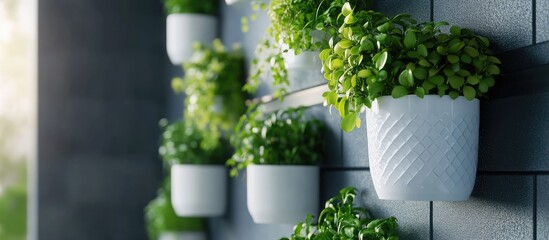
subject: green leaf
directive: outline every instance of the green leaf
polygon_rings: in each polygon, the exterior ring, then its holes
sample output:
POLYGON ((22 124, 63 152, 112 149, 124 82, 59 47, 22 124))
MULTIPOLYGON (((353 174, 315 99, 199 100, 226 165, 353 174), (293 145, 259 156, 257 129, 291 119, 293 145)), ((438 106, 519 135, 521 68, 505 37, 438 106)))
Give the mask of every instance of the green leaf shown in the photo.
POLYGON ((461 33, 461 29, 457 26, 452 26, 450 29, 450 33, 453 35, 460 35, 461 33))
POLYGON ((493 63, 496 64, 501 64, 501 62, 497 57, 491 56, 487 58, 489 59, 488 60, 493 63))
POLYGON ((327 101, 329 103, 327 104, 334 105, 338 102, 337 101, 338 96, 337 92, 333 91, 335 92, 330 92, 328 95, 327 101))
POLYGON ((423 57, 427 57, 428 53, 426 46, 422 44, 419 44, 417 47, 417 51, 418 55, 422 56, 423 57))
POLYGON ((353 130, 356 124, 357 112, 352 112, 354 113, 349 113, 347 116, 343 117, 343 118, 340 124, 341 130, 342 128, 345 132, 349 132, 353 130))
POLYGON ((349 15, 345 17, 344 22, 346 24, 351 24, 356 22, 356 20, 353 16, 353 14, 349 14, 349 15))
POLYGON ((467 83, 471 85, 475 85, 479 83, 479 78, 477 76, 473 75, 472 75, 468 77, 467 78, 467 83))
POLYGON ((399 98, 408 95, 408 91, 406 87, 399 85, 394 87, 391 94, 394 99, 399 98))
POLYGON ((463 93, 465 98, 469 100, 473 100, 475 98, 476 94, 476 92, 474 88, 470 86, 467 85, 463 87, 463 93))
POLYGON ((454 55, 448 55, 447 58, 450 63, 454 64, 459 62, 460 58, 458 56, 454 55))
POLYGON ((322 61, 326 61, 330 55, 331 53, 331 49, 324 49, 324 51, 323 49, 319 55, 319 57, 322 61))
POLYGON ((422 88, 423 86, 424 90, 429 91, 433 89, 433 87, 434 89, 436 85, 428 81, 426 81, 422 83, 422 88))
POLYGON ((367 69, 362 69, 364 70, 360 70, 357 75, 358 75, 359 78, 365 78, 371 76, 371 71, 367 69))
POLYGON ((352 41, 351 41, 347 39, 342 39, 341 41, 336 44, 337 46, 338 44, 341 48, 346 49, 350 48, 352 45, 352 41))
POLYGON ((485 93, 488 92, 489 87, 486 81, 482 81, 485 79, 482 79, 479 83, 478 88, 481 93, 485 93))
POLYGON ((413 76, 412 71, 411 69, 407 68, 400 73, 399 78, 399 83, 404 86, 410 87, 414 85, 414 80, 413 76))
POLYGON ((437 52, 441 55, 447 55, 447 49, 443 46, 438 46, 436 49, 437 52))
POLYGON ((346 16, 350 15, 353 11, 351 7, 349 2, 346 2, 343 6, 341 12, 344 16, 346 16))
POLYGON ((374 43, 366 38, 364 38, 361 40, 360 47, 360 51, 366 51, 370 52, 374 50, 374 43))
POLYGON ((375 65, 378 70, 381 70, 385 65, 387 61, 388 55, 388 53, 384 51, 384 52, 381 53, 377 59, 375 65))
POLYGON ((461 54, 461 61, 465 63, 469 63, 468 64, 472 62, 472 58, 468 55, 467 54, 463 54, 462 56, 461 54))
POLYGON ((459 76, 454 75, 452 76, 448 76, 448 79, 449 83, 453 89, 458 89, 463 86, 464 82, 465 84, 465 80, 464 78, 459 76))
POLYGON ((405 35, 404 42, 405 47, 408 49, 413 49, 416 45, 417 40, 416 38, 416 34, 412 31, 407 31, 405 35))
POLYGON ((457 91, 453 90, 448 93, 448 94, 451 98, 452 99, 457 99, 459 97, 459 93, 457 91))
POLYGON ((470 56, 474 58, 474 57, 478 57, 479 55, 479 54, 478 50, 470 46, 466 46, 464 49, 465 52, 470 56))
POLYGON ((486 70, 488 70, 486 71, 492 75, 496 75, 500 74, 500 70, 499 67, 493 64, 491 65, 489 65, 486 70))
POLYGON ((430 78, 429 76, 428 81, 438 86, 439 85, 443 84, 444 82, 444 77, 440 75, 436 75, 431 77, 430 78))
POLYGON ((421 80, 423 80, 427 78, 428 73, 426 69, 424 68, 418 67, 413 70, 413 76, 418 79, 421 80))
POLYGON ((419 65, 426 67, 430 67, 432 66, 430 62, 424 59, 420 59, 419 61, 419 65))
POLYGON ((425 95, 425 89, 421 87, 417 87, 419 88, 416 88, 415 92, 416 96, 420 97, 418 98, 423 98, 425 95))

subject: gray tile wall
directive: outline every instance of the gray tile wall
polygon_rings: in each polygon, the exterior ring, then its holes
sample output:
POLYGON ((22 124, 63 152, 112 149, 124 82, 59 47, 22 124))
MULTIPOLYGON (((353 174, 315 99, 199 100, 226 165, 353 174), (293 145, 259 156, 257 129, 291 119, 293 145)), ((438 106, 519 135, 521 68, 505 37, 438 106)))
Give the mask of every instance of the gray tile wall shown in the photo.
POLYGON ((39 4, 38 113, 39 124, 38 143, 38 236, 40 240, 93 240, 146 239, 143 218, 143 207, 155 196, 161 177, 161 165, 157 155, 157 148, 159 132, 158 121, 165 112, 165 95, 167 59, 164 48, 165 30, 164 15, 161 1, 59 0, 40 0, 39 4))
MULTIPOLYGON (((165 23, 161 1, 43 0, 39 2, 39 169, 39 239, 146 239, 141 208, 154 196, 161 177, 160 162, 157 155, 158 120, 169 112, 168 118, 177 118, 181 113, 181 97, 166 97, 171 76, 180 74, 179 68, 170 65, 165 54, 165 23)), ((482 102, 482 124, 479 174, 473 196, 470 201, 454 203, 382 201, 375 196, 368 169, 365 127, 346 134, 339 129, 339 117, 320 105, 311 107, 308 113, 326 122, 326 157, 321 176, 321 202, 325 200, 343 186, 352 185, 360 190, 360 203, 379 217, 396 216, 400 220, 402 239, 547 239, 549 235, 549 189, 547 147, 547 92, 547 68, 532 70, 534 66, 547 63, 542 55, 545 44, 532 45, 549 40, 547 20, 549 16, 547 0, 481 1, 419 0, 401 1, 379 0, 374 8, 391 15, 406 11, 420 20, 444 20, 470 28, 489 37, 497 50, 510 59, 519 55, 514 64, 506 67, 491 100, 482 102)), ((245 174, 230 181, 229 212, 223 217, 210 220, 211 239, 228 240, 274 239, 291 234, 292 225, 258 225, 253 223, 246 207, 246 178, 245 174)), ((248 59, 252 58, 256 44, 263 34, 268 22, 263 14, 251 25, 249 34, 240 33, 240 18, 251 13, 248 2, 227 6, 222 4, 220 33, 226 45, 241 41, 248 59)), ((268 79, 264 79, 259 95, 269 94, 268 79)))
MULTIPOLYGON (((494 47, 508 62, 490 100, 481 103, 481 139, 478 175, 473 195, 468 202, 412 202, 379 200, 375 194, 369 173, 366 134, 365 127, 344 134, 339 128, 340 118, 335 110, 331 116, 328 109, 320 105, 312 106, 308 111, 328 125, 327 150, 327 161, 323 165, 321 177, 321 201, 325 201, 343 187, 351 185, 359 189, 359 203, 369 209, 375 216, 382 217, 394 216, 398 218, 401 228, 401 239, 537 239, 549 239, 549 165, 547 119, 549 115, 546 105, 549 89, 546 76, 549 70, 546 66, 536 67, 541 64, 547 64, 546 57, 541 56, 547 47, 543 44, 533 45, 534 40, 538 43, 549 40, 547 19, 549 19, 548 3, 544 0, 490 1, 471 0, 463 1, 441 0, 411 0, 403 1, 379 0, 373 7, 392 16, 403 12, 410 13, 420 21, 444 21, 470 28, 490 38, 494 47)), ((280 236, 289 236, 292 229, 286 226, 253 224, 246 208, 246 192, 245 175, 231 181, 230 211, 225 217, 210 220, 213 240, 241 240, 274 239, 280 236)), ((223 7, 224 23, 222 38, 230 42, 242 41, 247 52, 251 53, 260 34, 257 30, 249 34, 240 34, 237 22, 241 16, 248 15, 250 11, 247 2, 223 7)), ((266 22, 262 21, 252 27, 256 29, 264 29, 266 22)))

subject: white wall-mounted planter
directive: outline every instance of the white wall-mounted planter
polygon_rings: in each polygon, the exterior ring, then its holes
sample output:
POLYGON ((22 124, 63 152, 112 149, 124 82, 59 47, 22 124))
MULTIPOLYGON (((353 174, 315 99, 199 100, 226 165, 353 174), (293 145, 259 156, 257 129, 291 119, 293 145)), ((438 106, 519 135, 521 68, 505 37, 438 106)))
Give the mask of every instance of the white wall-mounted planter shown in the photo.
POLYGON ((177 215, 184 217, 207 217, 220 216, 224 214, 226 209, 227 181, 227 170, 225 166, 213 165, 177 164, 172 166, 171 171, 171 196, 172 204, 177 215))
POLYGON ((293 224, 305 220, 307 214, 312 214, 318 217, 319 176, 319 166, 298 166, 276 165, 249 165, 247 168, 247 203, 248 209, 255 223, 264 223, 279 224, 284 223, 293 224))
POLYGON ((206 233, 202 232, 163 232, 165 233, 161 233, 158 240, 206 240, 206 233))
POLYGON ((319 56, 320 51, 304 51, 297 55, 295 55, 293 50, 289 50, 289 51, 283 54, 285 65, 288 71, 295 70, 317 70, 320 72, 322 68, 322 62, 319 56))
POLYGON ((216 37, 217 31, 217 22, 215 17, 210 15, 185 13, 183 14, 169 14, 166 20, 166 46, 168 55, 172 64, 176 65, 180 64, 184 61, 190 59, 193 54, 193 45, 195 42, 199 42, 203 44, 211 44, 216 37))
POLYGON ((238 3, 245 2, 249 2, 249 0, 225 0, 226 4, 228 5, 232 5, 238 3))
POLYGON ((468 101, 463 96, 453 100, 448 96, 441 97, 430 95, 421 99, 414 95, 409 95, 401 98, 395 99, 390 96, 381 97, 374 101, 371 109, 366 110, 368 146, 370 169, 376 192, 380 199, 399 200, 442 201, 459 201, 468 199, 472 191, 475 182, 478 153, 479 115, 479 100, 468 101))

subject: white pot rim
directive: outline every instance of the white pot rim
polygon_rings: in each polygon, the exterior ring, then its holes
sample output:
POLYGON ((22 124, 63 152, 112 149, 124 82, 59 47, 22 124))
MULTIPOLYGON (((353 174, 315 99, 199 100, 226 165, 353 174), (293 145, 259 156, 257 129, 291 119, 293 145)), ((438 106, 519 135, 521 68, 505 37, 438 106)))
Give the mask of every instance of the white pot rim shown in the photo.
POLYGON ((215 17, 217 16, 208 14, 200 13, 170 13, 172 14, 168 14, 167 17, 174 16, 174 17, 181 16, 193 16, 200 17, 217 18, 215 17))

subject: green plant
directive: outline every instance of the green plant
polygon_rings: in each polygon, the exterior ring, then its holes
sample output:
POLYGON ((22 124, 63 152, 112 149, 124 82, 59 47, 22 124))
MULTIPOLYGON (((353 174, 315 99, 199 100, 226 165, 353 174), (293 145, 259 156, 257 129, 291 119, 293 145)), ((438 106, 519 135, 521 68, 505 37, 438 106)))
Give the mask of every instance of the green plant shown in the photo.
POLYGON ((223 138, 220 139, 221 143, 212 148, 203 146, 204 135, 209 133, 200 131, 196 126, 187 123, 183 121, 178 121, 169 125, 167 119, 162 119, 160 122, 161 127, 164 129, 161 140, 161 145, 159 148, 159 153, 166 164, 166 168, 174 164, 223 164, 228 152, 229 152, 228 141, 223 138))
POLYGON ((398 228, 397 219, 393 217, 382 219, 371 219, 368 212, 363 208, 355 206, 353 202, 356 195, 354 187, 348 187, 339 191, 339 195, 332 198, 327 201, 324 208, 321 212, 317 224, 312 224, 312 216, 307 216, 306 221, 297 224, 294 228, 294 232, 290 238, 282 238, 282 240, 315 240, 350 239, 373 240, 398 240, 398 228))
MULTIPOLYGON (((338 33, 336 30, 342 20, 338 18, 339 10, 345 3, 350 2, 361 9, 367 6, 366 0, 337 0, 333 1, 317 0, 271 0, 268 9, 268 13, 271 24, 267 30, 268 36, 260 41, 256 49, 256 58, 252 61, 251 72, 249 79, 249 83, 245 89, 252 93, 259 86, 260 78, 264 73, 264 69, 270 69, 273 79, 272 85, 275 89, 273 96, 281 99, 286 93, 286 88, 289 83, 287 77, 287 72, 282 54, 290 51, 297 55, 304 51, 314 51, 322 49, 328 46, 327 40, 329 36, 334 36, 338 33)), ((252 4, 254 10, 266 9, 267 5, 260 1, 254 1, 252 4)), ((248 31, 248 22, 247 18, 242 18, 243 32, 248 31)), ((254 13, 252 18, 256 18, 254 13)))
POLYGON ((210 148, 216 147, 219 143, 220 137, 234 128, 240 117, 245 111, 245 100, 246 96, 242 90, 243 82, 245 76, 243 55, 240 47, 236 44, 231 51, 227 51, 220 39, 213 40, 212 47, 207 47, 199 44, 195 45, 195 52, 190 60, 182 65, 185 73, 184 78, 175 78, 172 82, 172 87, 175 92, 184 92, 186 95, 185 103, 186 107, 184 113, 186 121, 196 126, 201 131, 209 133, 203 135, 203 147, 210 148))
POLYGON ((158 191, 158 196, 147 205, 145 209, 145 219, 150 240, 157 240, 163 232, 193 232, 204 231, 205 227, 205 219, 201 218, 186 218, 178 217, 174 211, 171 201, 171 197, 169 191, 169 187, 165 186, 158 191))
POLYGON ((217 7, 218 2, 214 0, 197 1, 189 0, 163 0, 165 8, 167 14, 184 13, 195 13, 213 15, 216 13, 217 7))
POLYGON ((334 106, 343 118, 341 125, 342 129, 348 132, 356 126, 360 128, 360 119, 358 115, 364 106, 368 108, 377 97, 388 95, 398 98, 410 94, 414 94, 421 98, 429 94, 448 95, 454 99, 461 95, 470 100, 474 98, 484 96, 490 87, 494 85, 494 76, 500 73, 499 66, 500 60, 492 55, 487 38, 477 35, 470 30, 452 26, 449 33, 443 33, 439 28, 448 24, 444 22, 416 24, 416 20, 405 14, 398 15, 390 18, 380 13, 372 11, 355 11, 349 4, 345 4, 340 11, 345 22, 340 26, 338 37, 330 40, 329 47, 321 52, 320 57, 323 63, 324 76, 328 81, 329 90, 323 94, 325 105, 334 106))
POLYGON ((235 176, 239 170, 244 168, 251 163, 256 164, 281 165, 312 165, 320 162, 323 155, 323 126, 320 121, 313 119, 307 119, 302 108, 294 108, 273 112, 263 117, 263 113, 255 106, 251 106, 245 115, 242 116, 238 124, 235 128, 235 134, 230 138, 231 143, 235 149, 233 156, 227 161, 227 165, 232 167, 231 176, 235 176))

